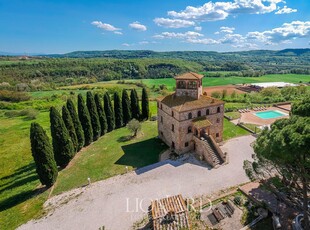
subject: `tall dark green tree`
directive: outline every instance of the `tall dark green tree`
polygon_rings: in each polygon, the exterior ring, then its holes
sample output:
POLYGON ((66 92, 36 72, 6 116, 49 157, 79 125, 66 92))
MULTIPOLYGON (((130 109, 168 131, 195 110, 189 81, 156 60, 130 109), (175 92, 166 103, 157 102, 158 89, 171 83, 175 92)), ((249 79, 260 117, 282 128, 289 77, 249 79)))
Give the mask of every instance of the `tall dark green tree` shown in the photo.
POLYGON ((85 102, 81 94, 79 94, 78 97, 78 113, 79 119, 81 123, 84 133, 85 143, 84 141, 84 146, 87 146, 91 144, 93 140, 93 133, 90 116, 87 106, 86 107, 85 102))
POLYGON ((121 100, 118 93, 116 91, 114 94, 114 104, 115 120, 115 127, 118 128, 122 127, 123 125, 123 112, 121 100))
POLYGON ((114 130, 115 126, 115 122, 114 113, 111 102, 110 97, 108 93, 105 93, 104 96, 104 110, 106 115, 108 127, 107 131, 109 132, 113 130, 114 130))
POLYGON ((146 88, 143 88, 142 93, 142 112, 141 117, 142 115, 142 120, 148 120, 149 116, 149 103, 148 94, 146 88))
POLYGON ((107 121, 105 113, 102 102, 100 95, 98 93, 96 94, 95 95, 95 101, 96 105, 99 118, 101 129, 101 135, 104 135, 107 131, 107 121))
POLYGON ((51 132, 53 148, 54 156, 56 162, 58 166, 65 167, 70 161, 73 157, 75 152, 74 149, 73 144, 70 137, 67 129, 64 123, 60 114, 55 107, 51 107, 50 110, 50 116, 51 132))
POLYGON ((84 132, 75 107, 73 101, 70 99, 68 99, 66 105, 72 119, 73 124, 75 129, 75 131, 77 138, 77 151, 79 151, 84 145, 85 141, 84 136, 84 132))
POLYGON ((130 100, 126 89, 123 89, 122 94, 122 100, 123 116, 123 120, 125 126, 131 119, 131 111, 130 100))
POLYGON ((75 152, 77 152, 78 144, 78 142, 75 130, 71 116, 66 106, 63 106, 62 109, 62 118, 67 129, 72 142, 74 147, 75 152))
POLYGON ((52 147, 48 137, 45 131, 39 124, 35 122, 31 124, 30 132, 30 136, 32 155, 34 159, 36 167, 36 171, 42 184, 48 187, 52 186, 55 182, 57 178, 58 174, 57 166, 55 161, 52 147))
POLYGON ((136 90, 132 88, 130 96, 131 102, 131 108, 132 114, 132 118, 136 118, 134 119, 138 120, 140 119, 140 111, 139 102, 136 90))
POLYGON ((87 107, 89 111, 90 115, 93 132, 93 139, 94 141, 98 139, 100 137, 101 133, 101 128, 99 118, 95 101, 92 92, 88 91, 87 94, 87 107))

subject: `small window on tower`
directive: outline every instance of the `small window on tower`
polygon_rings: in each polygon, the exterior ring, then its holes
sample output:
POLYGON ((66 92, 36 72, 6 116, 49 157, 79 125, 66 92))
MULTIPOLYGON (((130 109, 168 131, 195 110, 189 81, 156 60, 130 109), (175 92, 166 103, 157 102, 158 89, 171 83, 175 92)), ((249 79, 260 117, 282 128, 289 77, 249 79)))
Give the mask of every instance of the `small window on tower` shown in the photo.
POLYGON ((216 133, 216 137, 219 137, 219 133, 216 133))
POLYGON ((163 123, 163 117, 161 115, 161 123, 163 123))
POLYGON ((217 113, 220 113, 220 107, 217 107, 217 113))
POLYGON ((206 111, 206 115, 210 115, 210 110, 208 108, 206 111))
POLYGON ((174 131, 174 125, 172 123, 171 129, 173 133, 174 131))
POLYGON ((201 115, 201 111, 198 111, 197 116, 200 117, 201 115))
POLYGON ((172 117, 174 117, 174 112, 172 110, 172 117))
POLYGON ((187 142, 185 142, 185 147, 188 147, 189 143, 187 142))
POLYGON ((188 119, 192 119, 192 113, 189 113, 188 115, 188 119))

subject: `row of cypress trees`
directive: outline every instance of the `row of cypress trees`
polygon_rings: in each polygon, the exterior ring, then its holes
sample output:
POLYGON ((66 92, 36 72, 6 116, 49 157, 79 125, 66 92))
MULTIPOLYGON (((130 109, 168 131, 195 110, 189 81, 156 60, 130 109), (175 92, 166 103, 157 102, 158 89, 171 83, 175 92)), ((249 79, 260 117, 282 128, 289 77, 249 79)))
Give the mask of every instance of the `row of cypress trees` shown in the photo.
POLYGON ((51 186, 55 183, 58 174, 57 165, 61 167, 66 167, 74 156, 83 146, 87 146, 104 134, 113 130, 124 126, 133 118, 140 120, 146 120, 149 116, 148 94, 145 88, 143 88, 142 95, 142 114, 140 110, 139 102, 136 90, 132 89, 130 95, 130 100, 126 89, 123 90, 121 99, 116 91, 113 96, 114 102, 114 110, 113 108, 109 94, 105 93, 103 97, 104 105, 102 103, 102 99, 98 93, 93 96, 92 92, 88 91, 86 95, 86 104, 81 94, 78 95, 78 113, 77 113, 73 102, 70 98, 62 108, 62 116, 55 107, 50 107, 50 120, 51 126, 52 146, 47 135, 43 128, 37 123, 31 123, 30 136, 32 152, 33 157, 36 164, 37 173, 42 184, 47 186, 51 186))

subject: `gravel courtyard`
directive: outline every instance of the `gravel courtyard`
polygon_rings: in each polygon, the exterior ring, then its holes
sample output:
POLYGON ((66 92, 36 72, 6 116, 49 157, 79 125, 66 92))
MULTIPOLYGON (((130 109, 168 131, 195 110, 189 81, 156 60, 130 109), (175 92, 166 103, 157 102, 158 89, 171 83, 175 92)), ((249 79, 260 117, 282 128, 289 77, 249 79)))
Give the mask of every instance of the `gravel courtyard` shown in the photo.
POLYGON ((192 197, 212 193, 228 187, 234 186, 248 181, 243 169, 243 160, 250 159, 254 151, 249 145, 256 139, 250 135, 229 140, 221 147, 223 151, 228 152, 229 162, 230 163, 217 169, 211 169, 205 165, 201 165, 198 161, 192 158, 175 161, 168 160, 151 165, 123 175, 113 177, 90 185, 86 187, 73 190, 51 198, 44 204, 51 209, 46 217, 38 220, 33 220, 22 226, 18 229, 46 229, 97 229, 102 226, 109 230, 130 229, 133 223, 143 218, 152 199, 157 199, 172 195, 181 194, 185 197, 192 197))

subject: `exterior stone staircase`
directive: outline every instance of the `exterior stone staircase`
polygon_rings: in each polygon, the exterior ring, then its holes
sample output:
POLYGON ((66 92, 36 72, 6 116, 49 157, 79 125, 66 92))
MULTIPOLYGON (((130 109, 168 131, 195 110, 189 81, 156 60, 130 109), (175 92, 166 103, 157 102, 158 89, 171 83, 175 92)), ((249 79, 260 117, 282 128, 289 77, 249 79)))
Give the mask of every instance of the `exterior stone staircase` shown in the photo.
POLYGON ((203 139, 204 139, 203 141, 205 145, 209 155, 210 155, 212 160, 214 164, 214 166, 223 164, 224 162, 222 158, 220 156, 218 152, 215 148, 211 140, 207 135, 203 135, 203 139))

